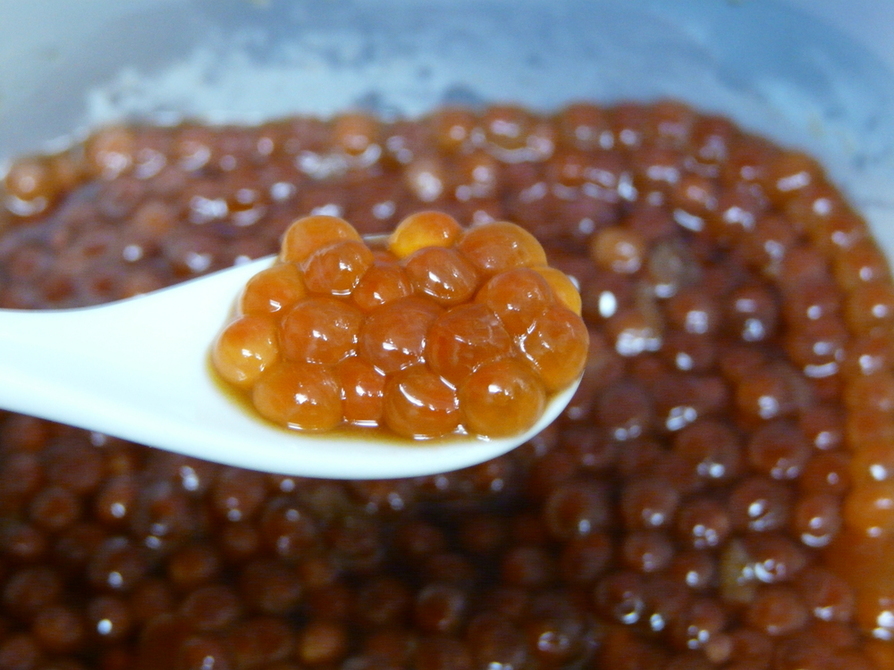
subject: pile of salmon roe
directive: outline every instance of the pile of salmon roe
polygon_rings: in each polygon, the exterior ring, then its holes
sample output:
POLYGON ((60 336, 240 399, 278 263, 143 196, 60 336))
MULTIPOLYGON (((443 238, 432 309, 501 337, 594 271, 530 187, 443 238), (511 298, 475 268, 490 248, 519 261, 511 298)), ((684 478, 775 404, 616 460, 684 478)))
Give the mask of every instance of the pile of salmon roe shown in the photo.
POLYGON ((460 472, 400 481, 341 482, 277 476, 215 465, 20 415, 0 414, 0 669, 35 670, 394 670, 563 669, 884 670, 894 668, 894 294, 888 266, 865 225, 815 161, 676 102, 601 107, 586 102, 542 116, 513 106, 440 110, 418 120, 381 121, 356 112, 329 119, 293 118, 253 127, 109 127, 60 154, 20 158, 5 175, 0 212, 0 307, 70 307, 126 297, 275 251, 288 224, 304 215, 339 215, 365 234, 390 231, 412 212, 438 209, 464 222, 513 221, 537 237, 552 265, 576 280, 590 339, 583 383, 567 411, 548 429, 510 454, 460 472))
POLYGON ((388 239, 387 248, 374 252, 347 221, 331 215, 311 215, 296 220, 285 232, 277 263, 251 278, 240 298, 235 319, 228 323, 212 346, 212 364, 223 380, 244 393, 261 416, 286 428, 323 432, 346 426, 387 429, 404 438, 427 439, 462 433, 488 437, 508 437, 529 431, 544 413, 547 394, 561 390, 580 378, 588 354, 588 331, 580 317, 581 299, 572 281, 561 271, 548 267, 544 249, 529 232, 510 222, 489 222, 465 231, 453 217, 436 211, 424 211, 405 217, 388 239))

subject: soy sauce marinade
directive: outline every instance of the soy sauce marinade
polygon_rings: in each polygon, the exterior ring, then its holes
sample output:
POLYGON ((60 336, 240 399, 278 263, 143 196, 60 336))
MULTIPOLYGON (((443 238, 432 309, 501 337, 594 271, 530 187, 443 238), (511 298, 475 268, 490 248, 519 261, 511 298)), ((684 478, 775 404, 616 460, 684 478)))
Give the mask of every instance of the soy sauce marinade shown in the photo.
POLYGON ((4 307, 45 308, 92 304, 143 292, 276 250, 284 228, 300 215, 324 213, 346 217, 363 233, 388 231, 413 211, 437 209, 466 222, 508 219, 536 234, 554 265, 579 280, 591 344, 584 385, 563 417, 537 439, 506 456, 458 473, 400 481, 337 482, 268 475, 210 464, 23 416, 5 413, 0 424, 0 668, 260 668, 274 670, 305 668, 713 668, 894 668, 894 530, 892 325, 894 294, 886 262, 860 219, 814 161, 674 102, 649 105, 570 105, 547 118, 510 106, 440 110, 418 121, 383 122, 350 112, 327 121, 299 117, 255 127, 111 127, 59 155, 22 158, 7 173, 0 224, 0 303, 4 307))

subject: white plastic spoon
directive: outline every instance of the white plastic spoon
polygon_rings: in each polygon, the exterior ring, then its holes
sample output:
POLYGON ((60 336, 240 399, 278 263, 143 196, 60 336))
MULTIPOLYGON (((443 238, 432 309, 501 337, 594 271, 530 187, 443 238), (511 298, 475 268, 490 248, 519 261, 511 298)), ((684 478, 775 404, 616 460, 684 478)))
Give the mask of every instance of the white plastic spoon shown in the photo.
POLYGON ((234 300, 250 277, 274 262, 270 256, 146 295, 95 307, 46 311, 0 310, 0 408, 48 419, 207 460, 257 470, 304 476, 344 479, 396 478, 446 472, 480 463, 507 452, 545 428, 562 412, 574 393, 576 385, 553 397, 538 424, 525 434, 506 439, 454 438, 448 440, 415 442, 328 434, 310 434, 276 428, 244 410, 222 391, 210 372, 207 351, 230 314, 234 300))

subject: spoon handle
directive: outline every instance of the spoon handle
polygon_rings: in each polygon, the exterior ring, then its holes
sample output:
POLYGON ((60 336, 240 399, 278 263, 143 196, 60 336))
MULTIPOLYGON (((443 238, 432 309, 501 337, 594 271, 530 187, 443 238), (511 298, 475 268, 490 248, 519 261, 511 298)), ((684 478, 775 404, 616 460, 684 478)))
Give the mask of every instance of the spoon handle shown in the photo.
MULTIPOLYGON (((172 402, 171 384, 194 383, 197 376, 207 377, 207 350, 230 312, 235 297, 248 278, 273 261, 271 256, 152 293, 96 307, 59 310, 0 310, 0 408, 126 437, 145 434, 142 426, 151 414, 150 410, 172 402), (145 417, 136 416, 142 407, 146 408, 145 417)), ((188 407, 180 407, 178 413, 188 412, 188 407)))

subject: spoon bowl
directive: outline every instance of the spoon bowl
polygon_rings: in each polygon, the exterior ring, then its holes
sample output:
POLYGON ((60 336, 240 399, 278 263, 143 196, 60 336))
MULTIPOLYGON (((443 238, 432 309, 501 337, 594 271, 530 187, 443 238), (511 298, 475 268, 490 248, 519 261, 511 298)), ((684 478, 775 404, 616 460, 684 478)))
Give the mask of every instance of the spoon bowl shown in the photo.
POLYGON ((234 298, 250 277, 275 262, 272 255, 152 293, 96 307, 45 311, 0 310, 0 408, 64 423, 202 459, 265 472, 338 479, 372 479, 407 477, 446 472, 480 463, 510 451, 548 426, 570 401, 577 383, 552 397, 541 419, 526 433, 508 438, 489 439, 470 436, 418 442, 361 431, 319 434, 292 431, 269 424, 238 405, 220 386, 208 363, 208 349, 231 312, 234 298))

